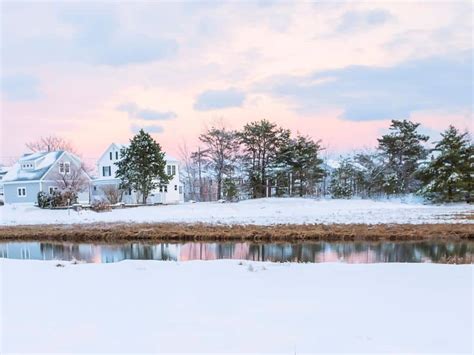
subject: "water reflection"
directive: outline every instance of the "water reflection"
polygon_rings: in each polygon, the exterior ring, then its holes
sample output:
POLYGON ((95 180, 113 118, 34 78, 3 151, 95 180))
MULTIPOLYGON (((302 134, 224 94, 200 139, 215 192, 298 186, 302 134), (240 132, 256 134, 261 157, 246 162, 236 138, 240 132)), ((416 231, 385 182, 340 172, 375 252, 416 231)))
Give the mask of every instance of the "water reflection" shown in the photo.
POLYGON ((18 259, 55 260, 79 260, 94 263, 106 263, 115 262, 127 259, 150 260, 173 260, 177 261, 198 260, 233 259, 243 259, 257 261, 290 262, 311 262, 315 263, 328 262, 363 263, 396 262, 445 262, 450 259, 458 259, 464 263, 473 263, 474 243, 470 242, 454 243, 430 242, 402 243, 398 242, 370 243, 361 242, 341 243, 324 242, 299 244, 281 243, 276 244, 236 243, 190 243, 172 244, 168 243, 150 244, 135 243, 119 244, 88 244, 66 243, 32 242, 20 242, 18 243, 0 243, 0 257, 18 259))

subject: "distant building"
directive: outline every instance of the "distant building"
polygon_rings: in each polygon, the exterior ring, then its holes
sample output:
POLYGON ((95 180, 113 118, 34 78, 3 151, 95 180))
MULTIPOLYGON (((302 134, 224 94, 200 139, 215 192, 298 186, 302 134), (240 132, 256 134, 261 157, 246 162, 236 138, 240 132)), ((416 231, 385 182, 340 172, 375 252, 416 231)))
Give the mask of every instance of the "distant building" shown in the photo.
POLYGON ((90 199, 90 177, 82 168, 82 162, 78 157, 71 153, 64 151, 54 151, 52 152, 41 152, 26 154, 21 157, 16 164, 9 169, 2 179, 4 201, 6 204, 15 203, 21 203, 32 204, 37 203, 37 197, 39 192, 51 193, 58 188, 58 181, 61 175, 67 175, 75 169, 81 173, 88 182, 87 188, 78 194, 78 203, 89 203, 90 199))
POLYGON ((8 167, 0 166, 0 202, 4 202, 4 197, 3 180, 4 177, 10 169, 10 167, 8 167))
MULTIPOLYGON (((119 188, 120 180, 116 175, 118 167, 116 163, 121 160, 121 149, 127 146, 120 144, 112 143, 104 152, 97 162, 98 177, 93 180, 92 198, 97 200, 106 199, 104 192, 105 188, 110 187, 119 188)), ((173 176, 167 184, 159 184, 159 187, 152 191, 147 199, 147 203, 152 204, 176 204, 184 201, 183 186, 179 178, 179 161, 169 155, 165 155, 166 165, 166 174, 173 176)), ((136 191, 130 189, 122 192, 122 202, 129 204, 134 204, 142 202, 140 194, 136 191)))

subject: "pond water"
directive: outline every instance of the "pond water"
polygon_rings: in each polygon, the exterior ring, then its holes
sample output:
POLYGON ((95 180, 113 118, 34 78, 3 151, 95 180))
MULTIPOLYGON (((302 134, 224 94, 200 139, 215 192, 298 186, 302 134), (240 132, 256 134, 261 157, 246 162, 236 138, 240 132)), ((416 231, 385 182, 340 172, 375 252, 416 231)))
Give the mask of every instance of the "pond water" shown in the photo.
POLYGON ((158 243, 154 244, 140 243, 108 244, 32 242, 9 242, 0 244, 0 257, 17 259, 52 260, 62 260, 67 261, 76 260, 93 263, 105 263, 116 262, 127 259, 142 260, 172 260, 176 261, 230 259, 241 259, 257 261, 288 262, 309 262, 313 263, 330 262, 361 263, 409 262, 414 263, 422 262, 443 263, 449 262, 468 263, 474 263, 474 242, 457 242, 453 243, 437 242, 381 242, 377 243, 359 242, 342 242, 282 243, 263 244, 250 242, 202 243, 191 242, 183 243, 158 243))

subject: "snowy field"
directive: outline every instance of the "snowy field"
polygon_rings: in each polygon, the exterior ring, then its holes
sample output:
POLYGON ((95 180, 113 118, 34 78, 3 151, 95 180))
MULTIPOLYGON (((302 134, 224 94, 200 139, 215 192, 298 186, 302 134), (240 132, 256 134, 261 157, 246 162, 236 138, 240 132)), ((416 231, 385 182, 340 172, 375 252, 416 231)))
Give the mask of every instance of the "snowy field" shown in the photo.
POLYGON ((139 353, 146 352, 262 352, 299 353, 307 352, 394 353, 472 353, 472 319, 473 265, 411 264, 378 264, 358 265, 336 264, 280 264, 230 261, 194 262, 127 261, 110 264, 73 264, 63 262, 64 267, 56 267, 57 262, 25 261, 0 259, 2 290, 2 338, 1 353, 16 352, 77 352, 90 353, 121 352, 139 353))
POLYGON ((473 221, 458 219, 453 216, 460 214, 474 213, 474 206, 465 204, 437 205, 426 205, 419 203, 405 203, 397 201, 349 200, 323 200, 292 198, 270 198, 264 199, 242 201, 237 203, 219 203, 215 202, 197 203, 186 203, 178 205, 171 205, 153 206, 119 209, 108 212, 97 213, 92 211, 84 211, 78 212, 62 210, 44 210, 31 206, 17 206, 7 205, 0 208, 0 220, 2 225, 37 224, 56 224, 110 222, 161 222, 231 224, 253 224, 260 225, 281 224, 344 223, 342 224, 359 223, 375 224, 386 223, 473 223, 473 221))

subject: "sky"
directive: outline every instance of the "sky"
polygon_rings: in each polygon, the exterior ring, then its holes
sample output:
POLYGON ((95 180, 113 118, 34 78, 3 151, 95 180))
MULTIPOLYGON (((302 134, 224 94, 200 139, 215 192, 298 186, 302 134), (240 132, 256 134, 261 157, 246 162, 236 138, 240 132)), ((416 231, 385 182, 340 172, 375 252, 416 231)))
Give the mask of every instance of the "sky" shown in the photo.
POLYGON ((452 124, 459 128, 472 130, 473 94, 473 43, 472 32, 473 6, 471 1, 393 1, 361 2, 347 1, 291 2, 260 1, 126 2, 73 1, 50 2, 1 1, 1 126, 0 162, 7 164, 27 151, 25 144, 42 136, 57 135, 69 139, 89 164, 97 159, 112 142, 125 143, 142 127, 149 132, 169 154, 179 157, 180 147, 197 148, 199 134, 212 125, 223 124, 232 129, 240 129, 245 123, 265 118, 293 131, 319 139, 330 155, 374 147, 379 136, 387 131, 391 119, 409 119, 421 123, 424 132, 436 139, 440 132, 452 124))

